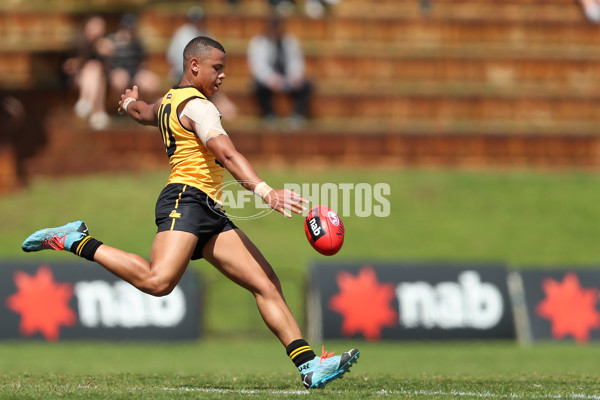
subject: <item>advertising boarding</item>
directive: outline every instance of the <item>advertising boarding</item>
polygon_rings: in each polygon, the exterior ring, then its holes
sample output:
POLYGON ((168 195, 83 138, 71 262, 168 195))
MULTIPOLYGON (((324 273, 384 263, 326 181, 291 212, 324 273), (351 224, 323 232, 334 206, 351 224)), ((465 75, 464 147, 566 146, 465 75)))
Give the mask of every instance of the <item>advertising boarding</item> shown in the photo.
POLYGON ((503 339, 515 337, 513 315, 507 287, 507 271, 503 265, 457 265, 435 264, 388 264, 350 263, 346 264, 316 264, 310 270, 308 301, 308 327, 311 338, 331 339, 352 338, 363 338, 370 341, 393 339, 419 339, 430 340, 453 339, 503 339))
POLYGON ((580 343, 600 340, 600 312, 599 308, 600 296, 600 271, 591 269, 531 270, 526 269, 518 273, 518 286, 523 297, 523 318, 517 319, 520 325, 521 339, 529 340, 545 340, 572 341, 580 343))
POLYGON ((0 339, 39 339, 49 341, 76 339, 141 340, 177 340, 198 338, 201 329, 199 316, 202 310, 199 300, 199 277, 188 269, 177 287, 168 296, 156 297, 145 294, 126 282, 122 281, 94 263, 83 261, 72 263, 57 262, 41 263, 4 262, 0 262, 0 339))

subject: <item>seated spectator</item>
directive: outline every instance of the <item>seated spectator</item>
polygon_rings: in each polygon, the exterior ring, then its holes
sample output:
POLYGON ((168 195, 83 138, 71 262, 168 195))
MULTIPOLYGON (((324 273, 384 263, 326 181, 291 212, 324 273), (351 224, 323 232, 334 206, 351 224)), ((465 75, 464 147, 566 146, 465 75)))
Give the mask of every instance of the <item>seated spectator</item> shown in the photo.
POLYGON ((284 21, 275 17, 267 21, 265 32, 254 37, 250 41, 247 55, 250 71, 254 80, 255 92, 262 116, 268 122, 273 121, 277 116, 273 106, 273 94, 282 93, 289 95, 293 100, 293 109, 290 118, 291 128, 301 127, 308 115, 312 86, 305 74, 305 67, 303 54, 297 38, 291 34, 285 32, 284 21))
POLYGON ((137 85, 142 93, 148 93, 151 95, 158 95, 160 91, 160 78, 146 66, 146 53, 142 43, 137 35, 137 19, 135 15, 131 14, 126 14, 121 19, 118 30, 113 34, 109 36, 111 43, 111 54, 108 61, 108 74, 111 91, 115 93, 123 93, 127 88, 137 85))
POLYGON ((84 23, 82 35, 79 35, 70 56, 62 66, 70 81, 79 91, 79 97, 74 108, 75 113, 82 118, 89 118, 90 126, 94 129, 103 129, 108 125, 109 121, 105 103, 106 97, 106 59, 110 51, 110 46, 105 37, 106 29, 106 22, 101 16, 93 16, 84 23))
MULTIPOLYGON (((170 66, 170 76, 175 85, 180 82, 183 74, 183 50, 190 41, 196 37, 201 36, 213 37, 206 27, 204 12, 200 6, 191 6, 187 12, 186 17, 187 21, 175 31, 172 37, 166 54, 167 60, 170 66)), ((211 99, 221 114, 224 119, 233 119, 237 114, 237 107, 224 93, 219 91, 211 99)))

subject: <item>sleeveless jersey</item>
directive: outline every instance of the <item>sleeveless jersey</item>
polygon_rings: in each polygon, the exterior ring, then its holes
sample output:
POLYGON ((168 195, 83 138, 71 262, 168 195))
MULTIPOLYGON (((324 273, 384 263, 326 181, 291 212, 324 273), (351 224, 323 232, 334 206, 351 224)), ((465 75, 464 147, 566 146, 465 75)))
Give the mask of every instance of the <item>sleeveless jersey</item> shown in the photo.
POLYGON ((192 86, 173 87, 163 98, 158 113, 158 125, 166 150, 172 170, 167 184, 176 183, 192 186, 204 192, 216 202, 220 204, 221 190, 223 182, 223 168, 212 153, 208 150, 196 134, 182 126, 177 110, 182 103, 195 98, 207 99, 202 93, 192 86))

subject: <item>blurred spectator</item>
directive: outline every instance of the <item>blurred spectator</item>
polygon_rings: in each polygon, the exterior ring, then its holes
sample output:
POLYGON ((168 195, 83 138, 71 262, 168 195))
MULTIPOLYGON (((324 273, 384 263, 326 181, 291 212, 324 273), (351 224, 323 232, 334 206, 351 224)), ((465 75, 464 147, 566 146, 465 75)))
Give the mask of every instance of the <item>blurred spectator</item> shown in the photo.
POLYGON ((109 122, 109 118, 106 112, 105 104, 106 96, 106 59, 110 51, 110 45, 105 37, 106 31, 106 22, 101 16, 92 16, 85 22, 82 34, 77 37, 72 53, 63 65, 63 69, 71 82, 79 91, 79 97, 74 108, 75 113, 82 118, 89 118, 89 123, 93 129, 103 129, 109 122))
POLYGON ((420 0, 419 4, 419 8, 422 16, 428 17, 431 15, 433 6, 432 1, 433 0, 420 0))
POLYGON ((305 121, 308 113, 312 87, 310 82, 305 75, 304 57, 299 42, 295 36, 285 32, 284 21, 276 16, 266 21, 264 33, 257 35, 250 40, 247 54, 250 72, 254 80, 255 92, 261 111, 261 116, 269 123, 275 120, 277 115, 273 107, 273 94, 284 93, 290 96, 293 100, 293 109, 290 118, 291 128, 299 128, 305 121))
POLYGON ((109 36, 112 45, 111 54, 108 61, 108 66, 109 70, 108 74, 111 91, 115 93, 122 93, 128 88, 134 85, 138 86, 140 90, 152 96, 158 95, 160 91, 160 78, 146 66, 146 53, 142 43, 137 34, 137 17, 132 14, 125 14, 121 19, 118 29, 115 33, 109 36))
MULTIPOLYGON (((206 27, 204 10, 199 6, 193 6, 188 9, 186 16, 187 21, 175 31, 172 37, 166 54, 167 60, 170 66, 170 75, 173 82, 179 83, 183 75, 183 51, 187 44, 193 39, 199 36, 204 36, 213 37, 206 27)), ((217 92, 211 99, 221 114, 224 119, 233 119, 237 114, 237 108, 233 102, 222 92, 217 92)))
POLYGON ((600 0, 580 0, 581 5, 586 16, 589 21, 595 23, 600 23, 600 0))
POLYGON ((206 28, 206 26, 203 9, 199 6, 191 6, 187 12, 186 17, 186 22, 175 31, 171 39, 167 52, 167 60, 171 68, 170 75, 173 81, 179 82, 183 75, 183 66, 182 62, 183 58, 182 54, 185 47, 193 38, 200 36, 206 36, 211 37, 210 33, 206 28))

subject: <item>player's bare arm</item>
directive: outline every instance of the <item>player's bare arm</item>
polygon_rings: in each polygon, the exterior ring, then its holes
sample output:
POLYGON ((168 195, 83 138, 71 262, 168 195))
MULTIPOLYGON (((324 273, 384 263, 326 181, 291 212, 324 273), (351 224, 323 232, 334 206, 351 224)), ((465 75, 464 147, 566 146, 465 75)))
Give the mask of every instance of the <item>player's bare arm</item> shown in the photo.
POLYGON ((287 189, 272 189, 266 185, 263 179, 261 179, 251 164, 241 153, 237 151, 231 139, 226 135, 221 135, 213 138, 207 142, 207 147, 240 184, 249 190, 253 191, 262 197, 270 207, 288 217, 292 216, 290 212, 300 214, 307 208, 303 205, 308 202, 298 194, 287 189))
POLYGON ((158 110, 160 105, 160 101, 150 104, 143 101, 139 100, 139 94, 137 85, 131 89, 127 89, 121 96, 119 103, 118 113, 122 114, 126 113, 135 121, 143 125, 147 125, 158 126, 158 110))
POLYGON ((178 113, 182 125, 187 129, 194 132, 206 147, 217 159, 221 165, 228 170, 241 185, 257 194, 272 208, 280 212, 287 217, 291 217, 291 212, 300 214, 307 208, 302 204, 308 202, 292 191, 282 189, 276 190, 269 187, 259 176, 247 159, 237 151, 233 143, 221 125, 220 113, 210 101, 196 98, 180 106, 178 113))

